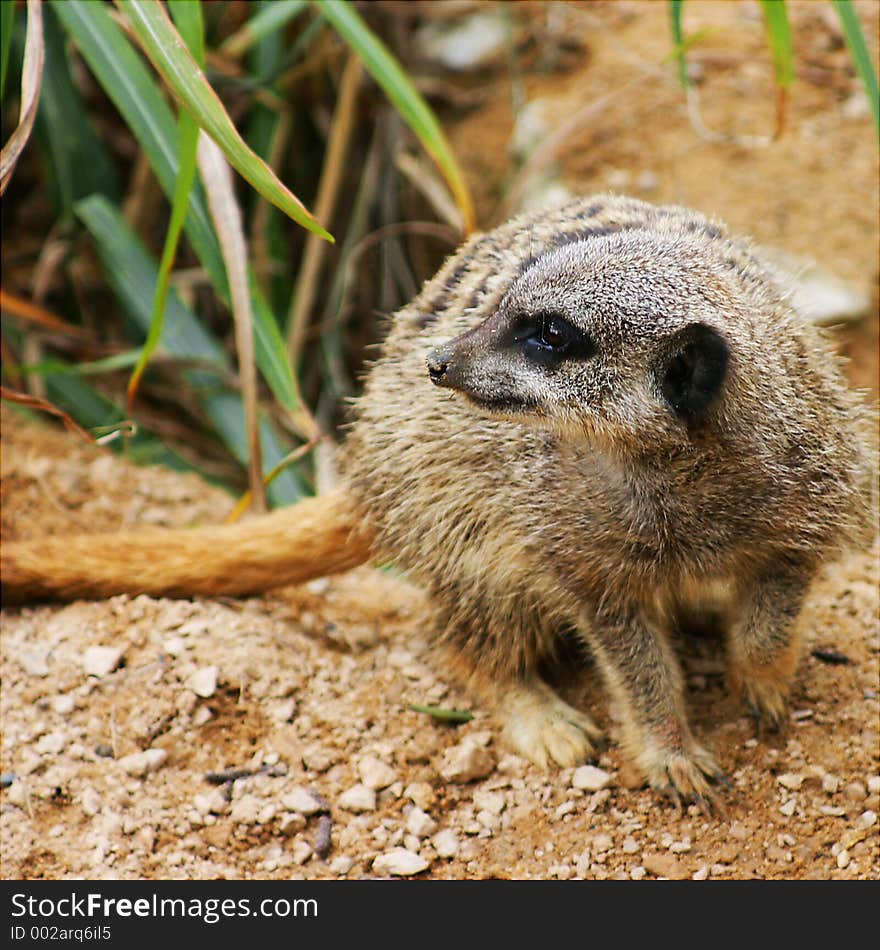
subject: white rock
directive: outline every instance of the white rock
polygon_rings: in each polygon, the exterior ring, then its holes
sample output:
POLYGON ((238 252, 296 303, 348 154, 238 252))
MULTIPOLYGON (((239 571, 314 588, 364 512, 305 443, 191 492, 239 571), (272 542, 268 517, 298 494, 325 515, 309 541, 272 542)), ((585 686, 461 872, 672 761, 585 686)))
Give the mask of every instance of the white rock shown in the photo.
POLYGON ((428 837, 436 832, 438 827, 437 823, 431 816, 421 809, 417 807, 413 807, 407 816, 406 825, 407 830, 418 838, 423 838, 428 837))
POLYGON ((868 829, 878 822, 877 814, 871 810, 867 810, 859 816, 856 822, 856 826, 861 829, 868 829))
POLYGON ((613 839, 608 833, 599 833, 591 839, 592 851, 597 854, 605 853, 611 851, 613 847, 613 839))
POLYGON ((435 792, 430 784, 426 782, 415 782, 406 786, 403 793, 404 796, 414 802, 415 805, 424 810, 427 810, 435 802, 436 798, 435 792))
POLYGON ((49 732, 40 737, 35 746, 35 750, 38 754, 52 756, 59 754, 64 749, 68 742, 68 738, 63 732, 49 732))
POLYGON ((124 654, 120 648, 106 646, 94 646, 88 648, 82 656, 82 665, 86 674, 100 678, 114 671, 121 664, 124 654))
POLYGON ((297 840, 294 844, 291 852, 294 863, 298 865, 305 864, 312 855, 313 851, 312 847, 306 842, 302 840, 297 840))
POLYGON ((212 814, 217 815, 224 814, 230 810, 230 803, 226 796, 225 791, 219 787, 213 790, 195 795, 193 799, 193 805, 199 813, 203 815, 212 814))
POLYGON ((171 656, 177 656, 184 652, 187 646, 183 638, 178 636, 174 637, 170 637, 163 642, 163 651, 171 656))
POLYGON ((146 750, 126 756, 118 760, 119 766, 129 775, 140 778, 159 769, 167 759, 168 755, 167 751, 160 748, 151 748, 146 750))
POLYGON ((349 811, 357 813, 362 812, 375 811, 377 803, 375 790, 374 790, 362 784, 357 784, 348 789, 339 796, 338 803, 341 807, 349 811))
POLYGON ((329 870, 333 873, 339 875, 345 875, 350 871, 354 864, 353 859, 346 855, 338 855, 329 864, 329 870))
POLYGON ((366 786, 374 790, 380 790, 394 783, 397 777, 396 772, 386 763, 374 756, 365 756, 358 762, 358 772, 362 782, 366 786))
POLYGON ((880 793, 880 776, 869 776, 867 779, 867 788, 869 793, 874 794, 880 793))
POLYGON ((630 878, 633 880, 643 880, 647 873, 645 868, 641 866, 634 866, 630 871, 630 878))
POLYGON ((54 697, 52 701, 52 707, 55 712, 60 715, 67 715, 73 711, 75 707, 75 698, 69 694, 62 694, 54 697))
POLYGON ((314 794, 305 788, 298 786, 285 795, 281 800, 285 808, 305 816, 310 816, 326 809, 323 803, 316 798, 314 794))
POLYGON ((261 812, 265 804, 265 800, 249 792, 232 802, 230 816, 233 821, 239 824, 258 824, 261 812))
POLYGON ((457 745, 446 750, 440 771, 441 775, 445 780, 453 782, 468 782, 483 778, 489 775, 494 767, 494 759, 490 751, 468 736, 457 745))
POLYGON ((100 795, 93 786, 88 786, 82 791, 81 802, 81 807, 84 814, 90 817, 94 816, 101 810, 102 802, 100 795))
POLYGON ((22 668, 28 675, 42 678, 48 676, 50 672, 50 668, 48 662, 50 651, 48 647, 36 647, 30 650, 25 650, 17 657, 22 668))
POLYGON ((459 840, 457 835, 452 829, 445 829, 440 831, 432 837, 431 842, 435 850, 440 857, 449 858, 453 858, 457 855, 459 848, 459 840))
POLYGON ((397 847, 377 856, 374 860, 372 866, 373 871, 379 874, 397 876, 411 876, 422 872, 430 868, 430 863, 422 856, 406 849, 397 847))
POLYGON ((476 791, 473 797, 474 807, 479 810, 484 810, 496 816, 501 814, 505 807, 506 803, 505 797, 500 792, 483 790, 476 791))
POLYGON ((839 852, 836 858, 836 861, 838 868, 843 869, 847 867, 850 862, 850 853, 845 849, 839 852))
POLYGON ((780 813, 787 817, 791 817, 797 809, 797 800, 793 798, 782 804, 779 808, 780 813))
POLYGON ((200 697, 205 698, 211 697, 216 692, 219 670, 217 666, 210 666, 199 669, 187 679, 186 686, 193 692, 200 697))
POLYGON ((572 777, 572 787, 591 792, 595 792, 605 788, 611 783, 611 776, 603 770, 591 765, 584 765, 575 770, 572 777))

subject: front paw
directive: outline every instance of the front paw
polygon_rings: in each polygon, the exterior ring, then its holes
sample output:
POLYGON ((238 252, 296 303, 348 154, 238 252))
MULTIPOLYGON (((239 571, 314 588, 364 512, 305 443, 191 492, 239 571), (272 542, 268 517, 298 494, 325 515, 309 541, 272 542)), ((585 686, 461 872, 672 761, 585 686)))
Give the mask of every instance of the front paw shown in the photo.
POLYGON ((683 803, 696 803, 705 811, 719 810, 720 806, 718 800, 718 786, 729 787, 729 782, 713 755, 693 741, 685 748, 672 749, 658 746, 644 752, 638 757, 649 784, 675 801, 679 806, 683 803))
POLYGON ((742 663, 732 665, 728 677, 732 691, 742 696, 759 731, 765 726, 776 733, 786 721, 791 682, 794 670, 790 662, 778 662, 761 666, 742 663))

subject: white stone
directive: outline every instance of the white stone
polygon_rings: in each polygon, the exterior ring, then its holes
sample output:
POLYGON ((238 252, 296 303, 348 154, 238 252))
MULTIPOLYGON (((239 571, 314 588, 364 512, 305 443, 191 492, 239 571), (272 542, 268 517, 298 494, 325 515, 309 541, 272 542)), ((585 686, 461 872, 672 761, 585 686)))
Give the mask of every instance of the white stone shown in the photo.
POLYGON ((417 807, 413 807, 407 816, 406 823, 407 830, 418 838, 424 838, 428 837, 436 832, 438 827, 437 823, 431 816, 421 809, 417 807))
POLYGON ((630 871, 630 878, 633 880, 643 880, 647 873, 645 868, 641 866, 634 866, 630 871))
POLYGON ((453 858, 457 855, 459 848, 459 840, 457 835, 452 829, 445 829, 440 831, 432 837, 431 842, 435 850, 440 857, 449 858, 453 858))
POLYGON ((231 808, 231 819, 238 824, 258 824, 261 811, 265 804, 265 800, 250 793, 246 793, 232 803, 231 808))
POLYGON ((793 797, 781 805, 779 809, 780 813, 787 817, 791 817, 797 809, 797 801, 793 797))
POLYGON ((422 872, 430 868, 430 863, 422 856, 406 849, 398 847, 377 856, 373 861, 372 868, 377 874, 397 876, 411 876, 422 872))
POLYGON ((42 678, 48 676, 50 672, 50 668, 48 662, 50 651, 48 647, 36 647, 30 650, 25 650, 17 657, 22 668, 28 675, 42 678))
POLYGON ((217 686, 219 670, 217 666, 210 666, 201 668, 192 674, 187 680, 186 685, 193 692, 198 696, 202 698, 209 698, 215 693, 217 686))
POLYGON ((52 708, 57 714, 66 716, 75 709, 75 698, 69 694, 62 694, 54 697, 52 701, 52 708))
POLYGON ((339 796, 338 803, 341 807, 349 811, 357 813, 362 812, 375 811, 377 803, 375 791, 362 784, 357 784, 348 789, 339 796))
POLYGON ((345 875, 350 871, 354 864, 353 859, 346 855, 337 855, 329 864, 329 870, 333 873, 339 875, 345 875))
POLYGON ((302 840, 297 840, 293 845, 291 853, 294 863, 298 865, 304 865, 313 854, 313 848, 306 842, 302 840))
POLYGON ((506 803, 505 796, 496 791, 481 790, 476 791, 473 797, 474 807, 479 810, 484 810, 496 816, 501 814, 505 807, 506 803))
POLYGON ((146 750, 126 756, 118 760, 119 766, 129 775, 140 778, 159 769, 169 757, 166 750, 159 748, 151 748, 146 750))
POLYGON ((880 776, 871 776, 867 778, 867 788, 869 793, 874 794, 880 793, 880 776))
POLYGON ((175 657, 184 652, 187 646, 183 638, 178 636, 174 637, 170 637, 163 642, 163 648, 164 652, 171 656, 175 657))
POLYGON ((88 648, 82 656, 82 665, 86 674, 100 678, 114 671, 121 664, 124 654, 120 648, 106 646, 94 646, 88 648))
POLYGON ((281 800, 285 808, 305 816, 310 816, 326 809, 324 804, 311 792, 305 788, 297 786, 284 796, 281 800))
POLYGON ((415 805, 424 810, 427 810, 435 802, 436 798, 435 792, 430 784, 426 782, 415 782, 406 786, 403 793, 404 796, 414 802, 415 805))
POLYGON ((867 810, 859 816, 856 822, 856 826, 860 829, 866 829, 870 828, 878 822, 877 814, 871 810, 867 810))
POLYGON ((84 814, 90 817, 94 816, 101 810, 102 802, 100 795, 93 786, 87 786, 83 791, 81 797, 81 807, 84 814))
POLYGON ((58 754, 66 747, 69 738, 62 732, 49 732, 40 737, 35 746, 35 751, 39 754, 45 756, 53 756, 58 754))
POLYGON ((836 861, 838 868, 843 869, 849 865, 850 861, 850 854, 845 848, 837 854, 836 861))
POLYGON ((447 781, 464 783, 484 778, 490 774, 494 768, 494 759, 490 751, 468 736, 457 745, 446 750, 440 772, 441 776, 447 781))
POLYGON ((611 783, 611 776, 603 770, 591 765, 584 765, 575 770, 572 777, 572 786, 583 791, 595 792, 605 788, 611 783))
POLYGON ((374 790, 379 790, 387 787, 396 781, 397 773, 386 763, 374 756, 365 756, 358 762, 358 773, 364 785, 374 790))

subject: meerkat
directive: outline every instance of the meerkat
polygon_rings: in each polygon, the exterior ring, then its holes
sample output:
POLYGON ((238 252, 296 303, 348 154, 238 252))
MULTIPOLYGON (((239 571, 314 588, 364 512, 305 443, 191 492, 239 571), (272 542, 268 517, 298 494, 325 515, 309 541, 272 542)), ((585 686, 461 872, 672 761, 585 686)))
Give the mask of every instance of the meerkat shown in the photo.
POLYGON ((758 718, 779 725, 802 645, 797 620, 805 594, 819 566, 862 535, 869 520, 865 486, 872 470, 865 407, 847 388, 827 341, 791 311, 784 288, 746 241, 733 239, 722 225, 693 211, 605 195, 519 218, 469 240, 392 320, 380 357, 369 369, 342 452, 343 483, 332 493, 236 526, 12 543, 2 549, 7 600, 109 595, 123 591, 175 595, 254 593, 372 561, 394 560, 425 588, 434 608, 436 641, 458 678, 495 714, 508 747, 541 766, 578 764, 594 754, 601 732, 588 714, 567 704, 538 673, 572 634, 588 647, 623 715, 622 748, 652 786, 686 799, 709 799, 722 773, 712 754, 696 741, 685 715, 682 675, 670 638, 681 618, 711 613, 725 618, 730 682, 758 718))

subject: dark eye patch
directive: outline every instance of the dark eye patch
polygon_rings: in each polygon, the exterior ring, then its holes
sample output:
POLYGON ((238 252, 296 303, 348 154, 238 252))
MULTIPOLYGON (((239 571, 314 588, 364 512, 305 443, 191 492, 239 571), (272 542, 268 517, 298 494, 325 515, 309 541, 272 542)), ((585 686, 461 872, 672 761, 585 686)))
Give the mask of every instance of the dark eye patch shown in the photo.
POLYGON ((584 359, 593 355, 594 349, 591 339, 586 333, 573 325, 566 317, 552 311, 541 311, 531 314, 523 314, 513 322, 514 329, 512 342, 518 345, 530 360, 546 366, 556 365, 566 359, 584 359))

